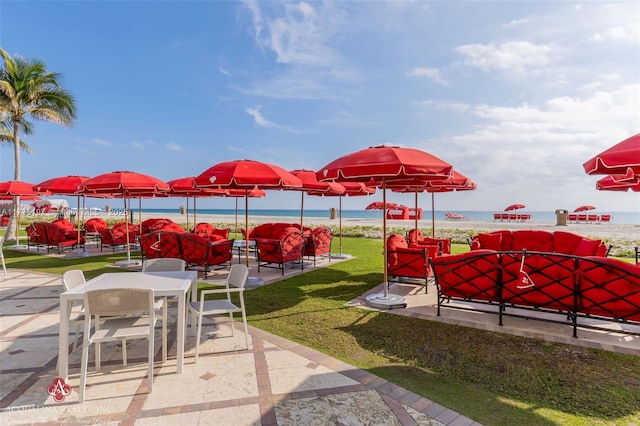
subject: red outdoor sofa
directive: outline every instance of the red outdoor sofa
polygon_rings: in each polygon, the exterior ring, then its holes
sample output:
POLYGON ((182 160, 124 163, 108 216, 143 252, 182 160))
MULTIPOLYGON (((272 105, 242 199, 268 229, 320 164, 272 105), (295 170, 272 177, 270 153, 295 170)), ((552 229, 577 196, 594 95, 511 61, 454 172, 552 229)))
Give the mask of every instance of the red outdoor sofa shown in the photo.
POLYGON ((59 254, 65 249, 73 249, 80 246, 84 251, 85 245, 85 236, 84 230, 76 230, 74 224, 64 219, 60 219, 53 222, 34 222, 26 228, 27 236, 27 244, 28 248, 33 245, 39 251, 40 246, 46 248, 48 252, 53 249, 57 249, 59 254))
POLYGON ((498 314, 498 324, 503 325, 503 316, 514 316, 570 324, 575 338, 579 327, 598 327, 593 324, 580 323, 579 319, 587 317, 611 321, 634 322, 640 323, 640 266, 606 257, 607 247, 602 242, 564 231, 523 230, 513 231, 505 230, 476 235, 471 242, 472 251, 461 254, 432 258, 431 262, 438 290, 438 316, 442 307, 448 306, 498 314), (540 317, 539 312, 562 314, 556 319, 552 316, 540 317), (451 300, 470 302, 463 305, 450 305, 451 300))

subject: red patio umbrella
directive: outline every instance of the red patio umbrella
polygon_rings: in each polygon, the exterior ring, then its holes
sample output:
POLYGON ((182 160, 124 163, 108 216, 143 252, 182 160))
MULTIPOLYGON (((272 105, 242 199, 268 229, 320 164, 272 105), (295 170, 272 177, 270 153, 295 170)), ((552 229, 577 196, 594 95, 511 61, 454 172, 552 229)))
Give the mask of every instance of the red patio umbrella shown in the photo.
POLYGON ((335 196, 339 197, 339 254, 332 254, 331 257, 341 259, 350 258, 352 255, 343 253, 342 240, 342 200, 343 196, 366 196, 371 195, 376 192, 376 188, 367 186, 363 183, 359 182, 343 182, 340 184, 344 187, 344 192, 338 192, 328 191, 322 192, 308 191, 308 195, 325 196, 335 196))
MULTIPOLYGON (((437 179, 442 180, 452 175, 452 166, 440 159, 426 152, 412 148, 403 148, 395 146, 377 146, 351 153, 337 159, 320 169, 317 174, 319 180, 323 180, 367 182, 373 181, 375 186, 380 186, 383 191, 383 207, 386 212, 386 189, 387 183, 396 180, 420 179, 425 180, 437 179)), ((407 307, 403 297, 389 293, 387 262, 386 223, 386 214, 383 214, 383 241, 384 289, 383 293, 373 294, 366 297, 365 302, 370 306, 382 308, 407 307)))
POLYGON ((166 193, 170 196, 178 196, 186 198, 187 229, 189 229, 189 198, 192 197, 194 198, 193 218, 194 226, 196 225, 196 199, 199 197, 203 197, 224 196, 227 192, 219 188, 196 188, 194 185, 194 181, 195 177, 191 176, 191 177, 178 178, 167 182, 171 189, 166 193))
POLYGON ((344 186, 335 182, 318 182, 315 171, 302 169, 301 169, 291 171, 292 174, 300 179, 302 183, 302 187, 294 189, 301 191, 301 201, 300 224, 301 232, 303 227, 304 203, 304 195, 306 191, 323 192, 344 192, 344 186))
POLYGON ((596 174, 615 175, 622 175, 631 178, 635 175, 640 175, 640 133, 638 133, 595 156, 583 164, 584 171, 590 175, 596 174))
POLYGON ((7 197, 11 197, 13 200, 14 215, 11 215, 9 223, 7 227, 7 232, 8 234, 10 229, 15 231, 16 241, 16 246, 19 246, 19 204, 21 195, 30 197, 40 195, 47 195, 44 193, 40 193, 34 190, 34 185, 31 183, 20 181, 13 180, 9 181, 0 182, 0 196, 7 197), (11 226, 15 224, 15 228, 11 226))
POLYGON ((636 180, 623 179, 621 180, 616 178, 615 176, 607 176, 598 180, 596 183, 596 190, 617 191, 626 192, 630 190, 634 192, 640 192, 640 174, 636 180))
POLYGON ((525 208, 526 206, 523 204, 511 204, 504 209, 504 211, 511 211, 525 208))
POLYGON ((79 192, 89 196, 98 196, 109 195, 122 198, 124 203, 126 236, 127 240, 126 248, 127 250, 127 264, 131 263, 130 253, 128 221, 127 206, 127 199, 134 197, 147 197, 156 194, 160 194, 170 189, 168 184, 154 177, 145 174, 128 171, 116 171, 99 175, 87 180, 79 186, 79 192))
MULTIPOLYGON (((245 237, 245 244, 248 249, 248 203, 249 193, 256 188, 261 189, 283 189, 298 188, 302 186, 301 180, 284 169, 278 166, 251 160, 237 160, 219 163, 207 169, 195 178, 195 185, 198 187, 207 187, 218 186, 224 189, 237 189, 245 191, 245 224, 246 228, 245 237)), ((248 250, 245 250, 246 258, 247 267, 249 263, 248 254, 248 250)))
MULTIPOLYGON (((425 181, 415 180, 391 182, 388 186, 395 192, 407 192, 415 194, 415 207, 417 213, 418 205, 418 193, 423 192, 431 193, 432 209, 432 237, 435 238, 435 193, 471 190, 477 189, 477 185, 464 175, 454 170, 452 176, 442 180, 433 180, 425 181)), ((418 230, 418 221, 416 213, 415 224, 416 234, 418 230)))
POLYGON ((365 210, 382 210, 386 208, 387 209, 395 209, 399 208, 399 205, 395 203, 387 202, 386 205, 381 201, 376 201, 371 203, 365 207, 365 210))
POLYGON ((581 212, 585 211, 594 210, 596 209, 596 207, 591 205, 583 205, 581 206, 580 206, 575 209, 574 208, 574 212, 581 212))

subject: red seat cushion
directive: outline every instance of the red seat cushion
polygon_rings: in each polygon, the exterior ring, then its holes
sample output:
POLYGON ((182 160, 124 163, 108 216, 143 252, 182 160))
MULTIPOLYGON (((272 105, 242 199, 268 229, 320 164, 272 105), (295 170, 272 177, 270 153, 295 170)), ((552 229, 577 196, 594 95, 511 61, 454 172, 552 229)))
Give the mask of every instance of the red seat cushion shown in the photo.
POLYGON ((574 255, 579 256, 592 256, 596 255, 597 250, 601 244, 601 240, 594 240, 583 238, 578 245, 575 250, 574 255))
POLYGON ((517 230, 512 233, 513 237, 511 247, 511 251, 520 251, 524 249, 531 251, 549 252, 553 252, 553 235, 551 232, 539 230, 517 230))
POLYGON ((475 249, 487 249, 491 250, 500 251, 502 242, 502 235, 498 233, 496 234, 478 234, 477 239, 480 245, 475 249))

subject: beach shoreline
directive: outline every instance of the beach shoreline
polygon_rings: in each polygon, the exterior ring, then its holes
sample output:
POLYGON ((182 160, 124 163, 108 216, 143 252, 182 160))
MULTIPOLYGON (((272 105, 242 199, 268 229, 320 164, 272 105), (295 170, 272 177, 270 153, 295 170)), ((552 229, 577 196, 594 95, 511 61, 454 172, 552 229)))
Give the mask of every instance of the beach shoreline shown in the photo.
MULTIPOLYGON (((589 237, 610 240, 625 240, 631 242, 640 240, 640 225, 607 223, 577 224, 569 224, 565 226, 558 226, 554 223, 514 222, 459 220, 447 220, 435 219, 436 236, 441 231, 448 230, 467 231, 472 234, 505 229, 511 230, 524 229, 538 229, 552 232, 558 230, 570 232, 589 237)), ((187 215, 179 213, 162 213, 134 212, 134 221, 144 220, 152 218, 166 218, 183 225, 187 224, 187 215)), ((342 228, 354 227, 382 228, 382 220, 378 218, 342 218, 342 228)), ((288 216, 262 216, 249 214, 249 221, 250 227, 261 224, 274 222, 295 223, 300 223, 300 219, 288 216)), ((217 224, 228 224, 231 228, 235 227, 236 219, 235 215, 197 214, 196 221, 217 224)), ((340 223, 339 218, 333 219, 325 217, 303 217, 303 225, 311 227, 323 226, 338 227, 340 223)), ((388 230, 403 228, 410 229, 415 226, 415 220, 387 220, 387 226, 388 230)), ((418 226, 423 232, 432 230, 432 219, 427 220, 418 220, 418 226)), ((245 228, 245 215, 237 215, 238 228, 245 228)), ((189 214, 189 229, 194 227, 193 215, 189 214)))

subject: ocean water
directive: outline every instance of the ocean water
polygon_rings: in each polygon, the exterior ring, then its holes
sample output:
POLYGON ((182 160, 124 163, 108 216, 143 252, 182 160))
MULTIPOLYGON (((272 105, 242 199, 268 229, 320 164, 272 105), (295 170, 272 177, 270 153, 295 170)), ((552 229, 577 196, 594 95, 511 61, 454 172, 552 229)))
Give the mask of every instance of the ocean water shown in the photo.
MULTIPOLYGON (((593 214, 612 214, 611 223, 618 224, 629 224, 636 225, 640 224, 640 212, 602 212, 594 211, 593 214)), ((249 216, 263 216, 300 217, 300 209, 249 209, 249 216)), ((378 210, 342 210, 342 218, 365 219, 373 219, 378 218, 382 221, 382 211, 378 210)), ((531 223, 556 223, 556 215, 555 211, 521 211, 520 213, 532 214, 531 223)), ((498 212, 490 211, 456 211, 452 213, 462 214, 467 220, 493 222, 493 214, 498 212)), ((235 215, 235 209, 197 209, 197 214, 220 215, 235 215)), ((330 218, 330 211, 328 210, 304 210, 304 217, 310 217, 330 218)), ((175 213, 180 210, 174 209, 145 209, 143 208, 141 212, 161 215, 164 213, 175 213)), ((437 210, 434 212, 436 220, 444 220, 446 211, 437 210)), ((431 210, 423 210, 423 216, 422 220, 431 220, 431 210)), ((238 209, 238 215, 244 215, 244 209, 238 209)))

